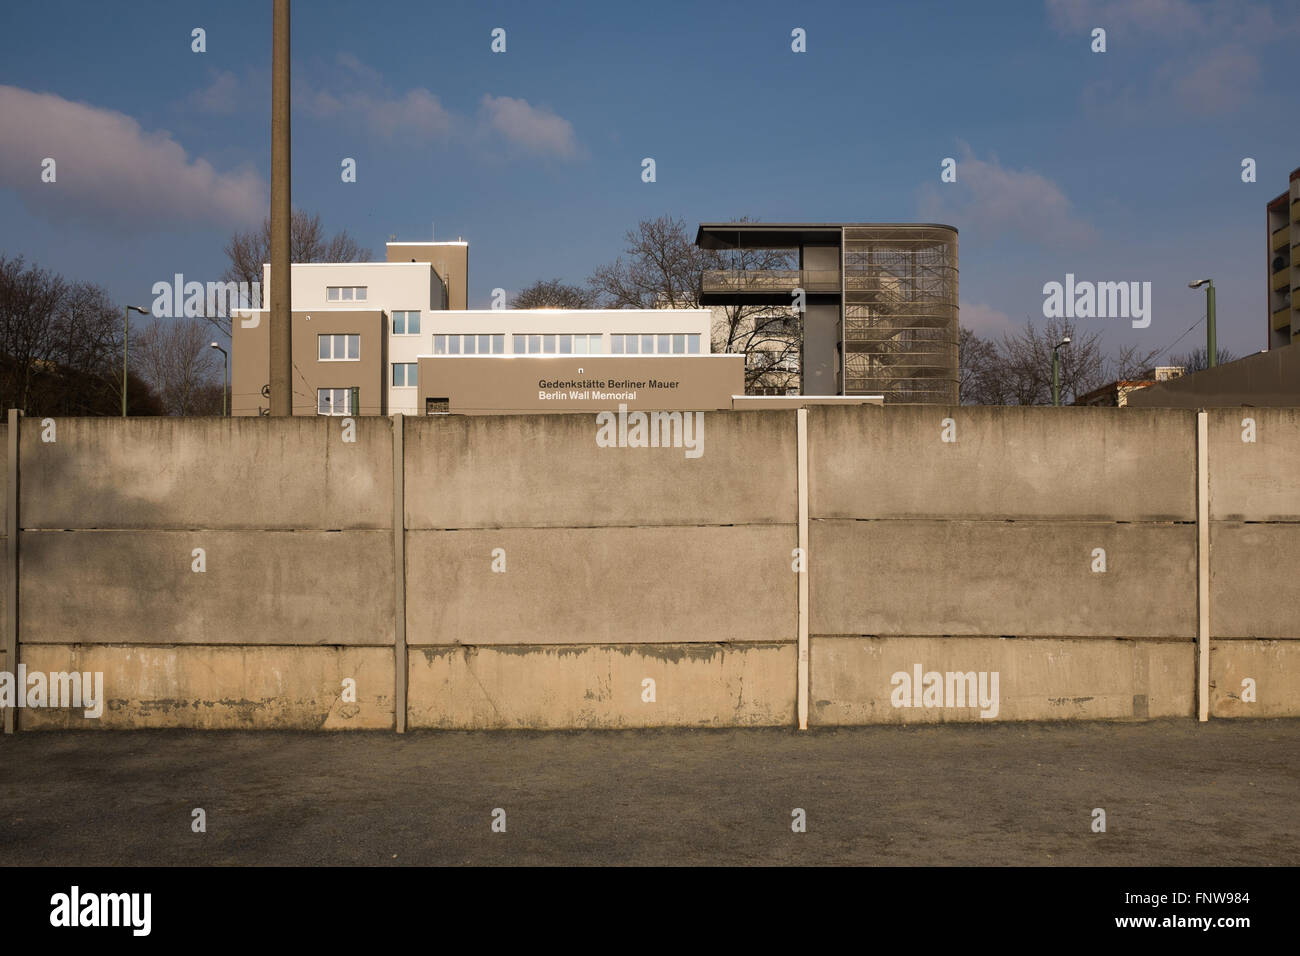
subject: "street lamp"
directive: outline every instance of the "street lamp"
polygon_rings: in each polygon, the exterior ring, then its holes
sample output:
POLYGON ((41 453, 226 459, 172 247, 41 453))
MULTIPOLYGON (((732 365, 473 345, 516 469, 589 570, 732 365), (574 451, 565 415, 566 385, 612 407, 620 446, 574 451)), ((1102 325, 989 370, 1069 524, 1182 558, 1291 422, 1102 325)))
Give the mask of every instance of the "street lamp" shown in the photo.
POLYGON ((124 317, 124 348, 122 394, 122 417, 127 417, 127 380, 128 368, 127 364, 129 333, 129 313, 133 310, 142 315, 149 315, 148 311, 140 307, 128 305, 125 310, 124 317))
POLYGON ((1216 322, 1216 312, 1215 291, 1212 279, 1205 278, 1193 281, 1188 283, 1189 287, 1195 289, 1207 284, 1207 367, 1215 367, 1217 363, 1216 322))
POLYGON ((224 418, 227 414, 227 393, 229 372, 228 371, 228 353, 216 342, 212 342, 210 347, 216 349, 222 353, 225 359, 225 370, 223 374, 223 405, 222 414, 224 418))
POLYGON ((1067 335, 1058 344, 1053 347, 1052 354, 1052 394, 1053 406, 1059 407, 1060 403, 1059 388, 1059 354, 1058 350, 1063 346, 1069 344, 1071 340, 1067 335))

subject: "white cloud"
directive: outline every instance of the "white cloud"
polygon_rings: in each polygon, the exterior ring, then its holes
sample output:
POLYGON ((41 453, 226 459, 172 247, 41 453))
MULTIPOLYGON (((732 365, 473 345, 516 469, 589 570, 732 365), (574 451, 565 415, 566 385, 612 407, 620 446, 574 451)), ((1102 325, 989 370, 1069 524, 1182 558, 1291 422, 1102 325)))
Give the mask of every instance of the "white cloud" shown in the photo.
POLYGON ((0 141, 0 186, 15 190, 32 212, 56 220, 78 220, 139 231, 170 227, 181 221, 245 225, 258 222, 266 215, 268 191, 264 179, 250 167, 222 173, 202 158, 193 158, 165 131, 145 132, 134 118, 122 113, 64 99, 60 96, 0 85, 0 115, 5 118, 6 134, 0 141), (56 160, 57 180, 52 183, 41 182, 42 161, 47 156, 56 160))
POLYGON ((525 100, 506 96, 498 97, 485 94, 480 104, 487 126, 510 142, 537 154, 555 156, 561 158, 574 158, 578 153, 578 147, 572 124, 546 108, 532 106, 525 100))
POLYGON ((457 119, 441 104, 438 97, 426 89, 416 88, 399 97, 384 96, 365 92, 350 92, 338 96, 324 90, 308 95, 304 103, 306 112, 318 119, 331 119, 358 127, 375 136, 388 140, 408 136, 417 140, 446 139, 452 131, 457 119))
POLYGON ((1057 184, 1033 170, 1016 170, 1003 167, 995 155, 986 160, 976 158, 968 145, 963 143, 957 165, 957 182, 923 186, 920 204, 922 219, 949 223, 964 231, 970 229, 985 239, 1007 234, 1035 241, 1058 245, 1087 241, 1094 237, 1094 228, 1074 215, 1069 199, 1057 184))
POLYGON ((959 306, 959 320, 962 327, 967 328, 983 338, 1000 338, 1002 333, 1016 331, 1016 325, 1006 314, 986 304, 962 301, 959 306))
POLYGON ((218 114, 231 114, 239 111, 241 104, 241 83, 234 73, 227 71, 219 71, 209 86, 190 95, 188 105, 192 108, 205 113, 218 114))
POLYGON ((386 140, 410 138, 423 142, 459 143, 488 148, 504 142, 532 155, 574 160, 582 154, 572 123, 548 108, 531 105, 526 99, 483 94, 476 115, 464 115, 444 106, 437 94, 420 86, 400 95, 386 88, 382 76, 351 53, 339 53, 335 74, 344 73, 348 89, 338 93, 324 85, 314 89, 301 84, 296 102, 307 115, 364 131, 369 135, 386 140))
POLYGON ((1212 0, 1206 3, 1193 3, 1188 0, 1046 0, 1047 16, 1060 34, 1077 34, 1084 50, 1094 27, 1106 28, 1108 50, 1138 50, 1150 71, 1144 80, 1120 82, 1113 74, 1086 84, 1082 100, 1091 110, 1112 120, 1123 115, 1131 120, 1175 110, 1192 114, 1228 113, 1250 98, 1261 71, 1259 51, 1273 43, 1291 47, 1300 36, 1300 14, 1289 8, 1279 18, 1269 6, 1240 0, 1212 0))

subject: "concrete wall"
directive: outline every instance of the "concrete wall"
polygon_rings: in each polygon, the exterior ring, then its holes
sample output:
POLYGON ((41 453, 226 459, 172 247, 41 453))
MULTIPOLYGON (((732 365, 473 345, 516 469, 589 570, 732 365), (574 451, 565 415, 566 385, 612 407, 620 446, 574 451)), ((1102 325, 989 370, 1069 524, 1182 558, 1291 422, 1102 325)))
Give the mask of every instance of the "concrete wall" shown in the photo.
POLYGON ((1265 407, 1292 407, 1300 405, 1300 341, 1168 381, 1133 391, 1128 397, 1129 406, 1141 408, 1169 407, 1192 408, 1214 408, 1236 406, 1265 407))
MULTIPOLYGON (((405 687, 407 726, 437 728, 721 726, 792 725, 798 701, 799 416, 807 421, 810 725, 1191 716, 1197 709, 1197 413, 1189 410, 835 406, 705 414, 703 456, 691 459, 679 448, 599 448, 591 416, 356 418, 349 429, 341 419, 58 419, 53 435, 35 419, 20 426, 19 659, 31 671, 102 671, 106 709, 96 720, 69 709, 21 709, 19 728, 103 727, 394 728, 398 687, 405 687), (965 679, 997 681, 996 714, 964 698, 965 679), (401 453, 402 497, 394 501, 394 449, 401 453), (392 533, 395 512, 403 521, 400 550, 392 533), (962 701, 942 686, 950 673, 962 701)), ((1300 628, 1286 574, 1300 563, 1300 409, 1220 410, 1208 413, 1210 711, 1213 718, 1300 715, 1300 628)))

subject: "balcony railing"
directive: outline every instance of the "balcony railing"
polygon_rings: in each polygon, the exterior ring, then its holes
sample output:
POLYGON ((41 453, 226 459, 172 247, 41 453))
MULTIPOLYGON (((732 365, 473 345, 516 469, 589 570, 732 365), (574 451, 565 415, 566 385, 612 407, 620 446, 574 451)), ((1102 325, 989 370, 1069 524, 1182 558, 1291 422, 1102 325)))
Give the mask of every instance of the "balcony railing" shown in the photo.
POLYGON ((841 287, 839 270, 709 270, 704 272, 702 279, 702 291, 706 293, 728 293, 788 292, 796 288, 801 288, 806 292, 839 292, 841 287))

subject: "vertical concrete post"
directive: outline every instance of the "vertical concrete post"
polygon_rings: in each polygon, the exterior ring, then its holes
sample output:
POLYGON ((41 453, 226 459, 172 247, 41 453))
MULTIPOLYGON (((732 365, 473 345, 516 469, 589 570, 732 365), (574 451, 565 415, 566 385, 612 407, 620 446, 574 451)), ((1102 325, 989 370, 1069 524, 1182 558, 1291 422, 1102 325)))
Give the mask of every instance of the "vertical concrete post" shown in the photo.
POLYGON ((1208 415, 1204 409, 1197 412, 1197 519, 1198 545, 1197 549, 1198 575, 1197 593, 1198 597, 1198 686, 1197 693, 1199 720, 1205 722, 1209 717, 1210 600, 1209 591, 1210 530, 1209 515, 1208 460, 1208 415))
POLYGON ((395 631, 394 647, 395 691, 394 700, 396 733, 405 733, 407 716, 408 658, 406 632, 404 480, 404 445, 403 414, 391 415, 393 441, 392 452, 393 476, 394 611, 395 631))
MULTIPOLYGON (((9 409, 7 439, 7 476, 5 578, 5 608, 4 631, 5 669, 16 675, 18 660, 18 532, 19 470, 18 466, 19 442, 19 429, 22 413, 19 409, 9 409)), ((16 729, 16 707, 4 709, 4 734, 12 734, 16 729)), ((15 693, 25 693, 25 688, 17 687, 15 676, 15 693)))
POLYGON ((292 416, 291 297, 291 220, 290 51, 290 0, 274 0, 273 20, 271 144, 270 275, 269 353, 270 415, 275 416, 292 416))
POLYGON ((810 565, 808 552, 809 536, 809 515, 807 417, 807 408, 798 408, 797 413, 798 532, 798 544, 802 570, 798 575, 798 666, 797 709, 799 730, 806 730, 808 726, 809 674, 809 583, 810 565))

